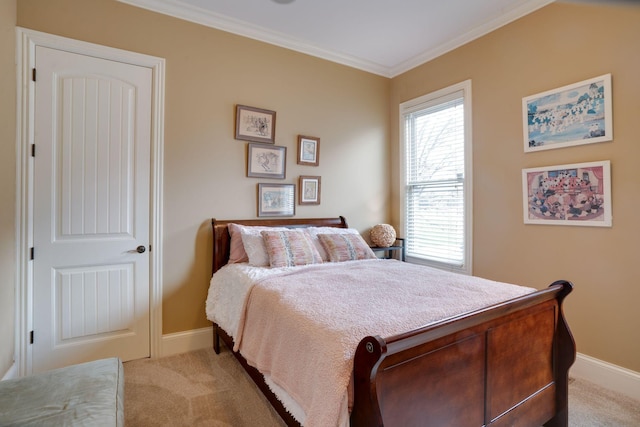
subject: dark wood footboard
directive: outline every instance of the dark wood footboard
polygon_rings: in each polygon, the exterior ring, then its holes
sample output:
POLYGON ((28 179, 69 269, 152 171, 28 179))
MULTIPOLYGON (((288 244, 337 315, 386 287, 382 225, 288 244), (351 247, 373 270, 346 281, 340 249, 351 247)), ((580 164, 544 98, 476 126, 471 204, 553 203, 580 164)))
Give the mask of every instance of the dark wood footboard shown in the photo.
POLYGON ((390 338, 368 337, 359 343, 354 362, 354 405, 350 421, 353 426, 525 426, 568 426, 568 370, 575 359, 575 345, 562 311, 562 300, 572 289, 570 282, 558 281, 545 290, 476 312, 390 338))

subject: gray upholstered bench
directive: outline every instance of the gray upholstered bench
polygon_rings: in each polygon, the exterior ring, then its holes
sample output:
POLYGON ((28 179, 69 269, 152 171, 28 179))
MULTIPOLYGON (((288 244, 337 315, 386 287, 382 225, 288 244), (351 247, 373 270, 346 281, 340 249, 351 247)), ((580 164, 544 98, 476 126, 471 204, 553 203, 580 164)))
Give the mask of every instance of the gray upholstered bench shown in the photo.
POLYGON ((120 358, 109 358, 71 366, 16 379, 0 381, 0 425, 22 426, 29 425, 82 426, 124 426, 124 370, 120 358))

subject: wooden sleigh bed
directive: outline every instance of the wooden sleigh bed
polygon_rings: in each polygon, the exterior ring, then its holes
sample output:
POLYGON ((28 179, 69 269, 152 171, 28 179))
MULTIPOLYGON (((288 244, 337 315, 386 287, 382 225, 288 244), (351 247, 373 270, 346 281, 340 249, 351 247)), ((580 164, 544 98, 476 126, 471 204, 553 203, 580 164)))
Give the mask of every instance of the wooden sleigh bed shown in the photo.
MULTIPOLYGON (((565 281, 556 281, 545 289, 391 337, 369 336, 362 338, 355 353, 353 373, 353 404, 350 415, 350 426, 568 426, 568 371, 575 359, 575 344, 563 314, 562 305, 564 298, 572 291, 572 283, 565 281)), ((229 259, 230 237, 227 227, 230 223, 252 226, 289 227, 330 227, 347 228, 346 219, 340 218, 297 219, 212 220, 213 234, 213 257, 212 274, 225 265, 229 259)), ((289 427, 300 425, 268 387, 259 371, 248 364, 240 352, 232 352, 289 427)), ((214 352, 220 353, 220 337, 229 349, 233 349, 233 338, 214 322, 214 352)))

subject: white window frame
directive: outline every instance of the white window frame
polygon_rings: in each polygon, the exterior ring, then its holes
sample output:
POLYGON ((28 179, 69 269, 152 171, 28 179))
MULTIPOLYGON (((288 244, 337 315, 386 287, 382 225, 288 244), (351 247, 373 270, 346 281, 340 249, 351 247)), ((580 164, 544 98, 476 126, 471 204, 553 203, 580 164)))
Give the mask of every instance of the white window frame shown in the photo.
POLYGON ((464 260, 460 266, 414 256, 408 251, 406 255, 406 260, 413 263, 426 265, 450 271, 471 275, 472 271, 473 236, 472 223, 473 195, 472 178, 472 112, 471 79, 462 82, 402 103, 399 105, 400 151, 399 155, 400 161, 400 229, 403 237, 407 237, 406 211, 407 197, 407 162, 404 118, 405 114, 431 107, 450 100, 453 94, 462 91, 463 95, 464 121, 464 137, 465 141, 464 154, 464 209, 464 260))

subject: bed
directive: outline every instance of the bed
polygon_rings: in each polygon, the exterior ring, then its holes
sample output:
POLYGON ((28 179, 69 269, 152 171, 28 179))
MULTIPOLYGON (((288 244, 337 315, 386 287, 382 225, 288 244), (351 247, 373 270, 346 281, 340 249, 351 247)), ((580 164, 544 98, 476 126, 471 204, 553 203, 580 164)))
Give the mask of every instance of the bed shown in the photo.
MULTIPOLYGON (((513 291, 515 296, 453 315, 444 314, 443 318, 389 334, 372 333, 371 325, 355 325, 352 329, 365 332, 353 345, 349 363, 348 411, 342 399, 340 409, 347 416, 338 417, 337 425, 366 426, 568 426, 568 371, 575 359, 575 344, 562 310, 563 299, 573 290, 570 281, 558 280, 542 290, 528 289, 506 284, 507 295, 513 291)), ((265 369, 260 359, 261 352, 268 353, 281 344, 277 337, 257 344, 258 353, 243 350, 242 344, 250 340, 245 336, 259 324, 273 325, 276 314, 269 312, 282 295, 261 304, 247 298, 239 306, 247 317, 254 306, 258 321, 241 320, 242 328, 217 320, 225 316, 210 314, 209 308, 212 289, 210 285, 206 316, 213 322, 213 346, 216 353, 221 352, 220 339, 230 349, 288 426, 323 425, 307 418, 301 423, 300 410, 282 388, 282 380, 275 381, 276 370, 265 369)), ((289 230, 334 229, 342 233, 350 230, 344 217, 304 219, 292 218, 239 220, 212 220, 213 238, 212 281, 234 269, 252 268, 236 264, 227 266, 232 250, 229 226, 282 228, 289 230)), ((298 269, 308 269, 305 284, 320 280, 321 270, 343 270, 353 270, 353 274, 360 275, 367 271, 386 278, 383 268, 392 268, 394 276, 405 278, 397 272, 421 267, 394 260, 368 260, 329 262, 287 269, 297 271, 260 280, 271 292, 280 286, 280 281, 288 280, 296 284, 303 279, 298 269)), ((333 376, 317 367, 334 356, 323 356, 324 349, 333 347, 333 338, 307 340, 308 347, 315 352, 311 355, 297 355, 298 360, 313 357, 307 368, 295 373, 297 379, 314 378, 320 383, 333 376)), ((378 303, 373 310, 369 307, 362 317, 376 317, 381 330, 388 330, 386 319, 406 310, 385 311, 385 304, 378 303), (379 308, 384 315, 367 316, 379 308)), ((259 295, 258 286, 247 286, 248 295, 259 295)), ((294 329, 306 320, 296 320, 287 327, 294 329)), ((372 280, 380 287, 388 279, 372 280)), ((486 279, 463 277, 463 281, 486 279)), ((338 336, 334 341, 349 341, 338 336)), ((293 395, 300 396, 293 385, 293 395)), ((459 300, 476 300, 458 296, 459 300)), ((288 362, 294 370, 295 360, 288 362)))

